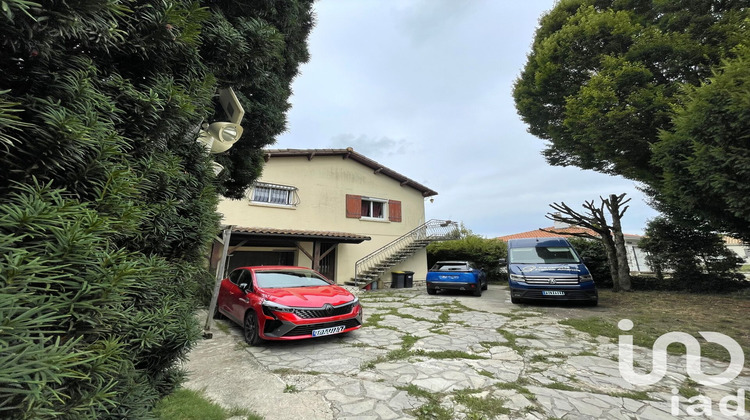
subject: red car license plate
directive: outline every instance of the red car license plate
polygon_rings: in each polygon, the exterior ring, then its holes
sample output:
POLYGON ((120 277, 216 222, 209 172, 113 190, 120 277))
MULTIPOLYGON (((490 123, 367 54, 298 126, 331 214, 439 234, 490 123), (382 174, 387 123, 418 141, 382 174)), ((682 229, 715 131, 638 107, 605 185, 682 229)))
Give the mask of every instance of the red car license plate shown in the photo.
POLYGON ((312 332, 312 337, 316 337, 334 334, 342 332, 345 328, 342 324, 341 326, 338 326, 320 329, 314 330, 312 332))

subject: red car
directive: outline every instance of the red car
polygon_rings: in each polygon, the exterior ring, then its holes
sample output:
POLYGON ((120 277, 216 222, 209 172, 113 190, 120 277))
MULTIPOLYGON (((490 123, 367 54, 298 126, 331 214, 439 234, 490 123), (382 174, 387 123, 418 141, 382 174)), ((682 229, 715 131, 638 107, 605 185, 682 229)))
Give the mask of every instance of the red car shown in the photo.
POLYGON ((287 266, 255 266, 236 268, 221 284, 216 307, 217 313, 225 316, 244 328, 244 337, 247 343, 255 345, 264 340, 294 340, 349 332, 360 328, 362 323, 362 308, 357 298, 345 289, 334 284, 316 271, 307 268, 287 266))

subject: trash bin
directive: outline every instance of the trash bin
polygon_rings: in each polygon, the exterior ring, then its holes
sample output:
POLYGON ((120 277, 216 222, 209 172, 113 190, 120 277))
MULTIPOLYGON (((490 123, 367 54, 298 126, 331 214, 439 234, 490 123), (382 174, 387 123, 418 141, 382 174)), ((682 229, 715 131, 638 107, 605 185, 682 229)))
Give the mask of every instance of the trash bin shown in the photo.
POLYGON ((392 277, 391 288, 402 288, 404 287, 405 277, 405 272, 401 271, 395 271, 393 272, 392 273, 392 277))
POLYGON ((404 287, 407 288, 412 288, 413 286, 414 271, 404 271, 404 287))

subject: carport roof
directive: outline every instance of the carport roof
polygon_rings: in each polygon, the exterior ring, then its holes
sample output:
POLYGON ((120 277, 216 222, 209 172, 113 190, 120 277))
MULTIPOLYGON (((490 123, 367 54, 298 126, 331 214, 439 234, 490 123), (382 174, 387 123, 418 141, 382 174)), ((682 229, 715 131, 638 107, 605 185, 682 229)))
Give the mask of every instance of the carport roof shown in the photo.
POLYGON ((345 243, 360 243, 367 240, 371 240, 371 237, 357 234, 343 232, 323 231, 284 229, 257 227, 246 227, 234 226, 232 229, 232 235, 239 233, 243 238, 262 238, 266 239, 273 238, 292 240, 329 240, 330 242, 345 243))

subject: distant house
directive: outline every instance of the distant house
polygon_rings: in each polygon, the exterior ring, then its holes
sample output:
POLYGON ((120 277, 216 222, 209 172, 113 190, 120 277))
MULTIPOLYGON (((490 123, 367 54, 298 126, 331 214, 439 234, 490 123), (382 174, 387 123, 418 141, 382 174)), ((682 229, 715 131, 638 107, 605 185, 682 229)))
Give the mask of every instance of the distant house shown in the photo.
MULTIPOLYGON (((498 237, 497 239, 507 241, 511 239, 544 237, 576 237, 576 234, 586 233, 595 237, 600 237, 597 233, 592 230, 559 222, 555 222, 553 226, 545 228, 498 237)), ((623 234, 625 242, 629 265, 631 272, 650 272, 651 270, 646 261, 646 254, 638 246, 641 236, 632 234, 623 234)))
MULTIPOLYGON (((222 200, 218 209, 223 215, 223 224, 232 226, 227 268, 251 265, 295 265, 312 267, 338 283, 353 282, 357 277, 357 284, 362 285, 381 279, 380 286, 387 285, 392 271, 413 271, 415 279, 425 279, 427 269, 426 244, 442 239, 457 228, 455 222, 426 221, 424 203, 427 198, 437 195, 435 191, 348 148, 344 149, 276 149, 264 151, 265 164, 262 175, 241 200, 222 200)), ((221 247, 216 245, 212 261, 216 265, 221 247)))
POLYGON ((738 239, 725 236, 724 235, 723 239, 728 249, 732 251, 740 257, 744 259, 744 264, 750 264, 750 245, 749 245, 738 239))

